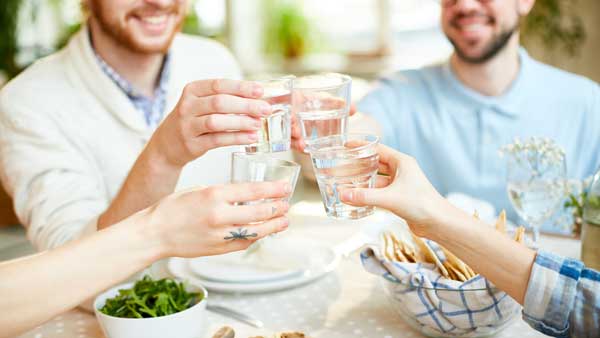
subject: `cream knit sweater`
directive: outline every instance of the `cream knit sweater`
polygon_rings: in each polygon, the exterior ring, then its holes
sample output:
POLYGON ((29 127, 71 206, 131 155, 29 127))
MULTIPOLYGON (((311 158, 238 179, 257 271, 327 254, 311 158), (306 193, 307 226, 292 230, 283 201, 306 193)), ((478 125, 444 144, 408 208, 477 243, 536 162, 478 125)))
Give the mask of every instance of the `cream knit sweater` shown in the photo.
MULTIPOLYGON (((131 167, 154 130, 147 128, 141 112, 137 111, 123 92, 106 76, 98 65, 89 41, 85 26, 64 49, 37 62, 4 87, 0 93, 0 177, 6 190, 13 197, 16 214, 27 229, 28 237, 39 250, 52 248, 96 230, 97 217, 106 209, 119 190, 131 167)), ((211 40, 179 34, 171 47, 172 64, 166 108, 168 114, 177 102, 185 84, 195 80, 214 78, 241 78, 240 70, 232 55, 221 45, 211 40)), ((227 177, 230 149, 216 149, 186 166, 177 188, 225 182, 227 177)))

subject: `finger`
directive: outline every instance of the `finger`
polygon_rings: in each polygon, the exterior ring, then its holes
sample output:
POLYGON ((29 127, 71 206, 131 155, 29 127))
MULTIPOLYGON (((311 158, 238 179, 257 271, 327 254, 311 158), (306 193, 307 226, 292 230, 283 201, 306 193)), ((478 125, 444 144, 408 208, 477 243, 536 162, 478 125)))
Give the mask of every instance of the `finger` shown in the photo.
POLYGON ((358 206, 363 206, 370 205, 379 206, 382 199, 382 195, 383 189, 370 188, 357 188, 353 189, 345 189, 341 191, 341 198, 342 202, 353 205, 358 206))
POLYGON ((250 182, 248 183, 237 183, 222 185, 218 190, 218 199, 231 203, 256 201, 264 199, 279 199, 288 197, 292 191, 291 185, 287 182, 250 182))
POLYGON ((244 249, 256 241, 265 237, 265 236, 286 230, 289 224, 287 217, 281 216, 259 224, 250 224, 231 226, 223 234, 223 240, 229 242, 230 250, 231 251, 244 249))
POLYGON ((391 184, 392 182, 392 178, 388 176, 385 176, 379 175, 376 177, 375 188, 383 188, 391 184))
POLYGON ((230 132, 223 132, 209 133, 199 136, 192 141, 192 143, 198 151, 198 152, 203 153, 208 150, 226 146, 239 145, 245 145, 254 143, 258 141, 258 137, 257 132, 251 131, 234 131, 230 132))
POLYGON ((357 111, 356 105, 353 103, 351 103, 349 110, 349 114, 350 116, 354 115, 357 111))
POLYGON ((262 86, 256 82, 224 79, 211 79, 207 80, 201 80, 192 82, 186 85, 182 94, 185 96, 189 95, 198 97, 211 96, 211 95, 224 94, 232 95, 249 98, 260 98, 263 94, 264 91, 262 86))
POLYGON ((277 201, 273 202, 266 202, 258 204, 248 205, 243 205, 229 206, 226 212, 228 214, 224 218, 224 222, 231 224, 244 224, 256 222, 262 222, 285 215, 289 209, 289 203, 286 201, 277 201))
POLYGON ((306 146, 306 145, 303 139, 294 139, 296 140, 292 140, 291 143, 292 149, 294 149, 298 151, 303 153, 306 146))
POLYGON ((232 131, 255 131, 260 129, 262 125, 262 121, 259 119, 250 117, 246 115, 218 114, 209 114, 192 119, 190 125, 191 131, 194 136, 198 136, 209 133, 232 131))
POLYGON ((385 163, 381 163, 381 162, 379 163, 378 172, 379 174, 392 175, 389 165, 385 163))
POLYGON ((191 106, 196 116, 214 113, 242 114, 246 114, 257 117, 269 115, 272 111, 271 107, 266 101, 240 97, 232 95, 223 94, 213 95, 193 99, 191 106))
POLYGON ((377 152, 379 156, 380 168, 382 164, 387 171, 385 173, 390 175, 394 175, 400 163, 411 159, 411 157, 382 144, 377 144, 377 152))
POLYGON ((300 138, 302 137, 301 128, 297 117, 292 117, 291 129, 292 129, 291 133, 291 137, 294 138, 300 138))

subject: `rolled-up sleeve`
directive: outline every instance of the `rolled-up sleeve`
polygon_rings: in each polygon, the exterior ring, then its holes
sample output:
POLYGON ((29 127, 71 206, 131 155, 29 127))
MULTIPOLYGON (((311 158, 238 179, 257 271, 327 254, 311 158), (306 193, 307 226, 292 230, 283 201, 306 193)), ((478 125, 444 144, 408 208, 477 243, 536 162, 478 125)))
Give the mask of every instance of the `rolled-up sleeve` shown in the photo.
POLYGON ((547 335, 558 337, 600 337, 600 273, 594 270, 585 267, 583 263, 577 260, 557 256, 547 252, 539 251, 531 272, 523 310, 523 318, 533 328, 547 335))
POLYGON ((41 251, 59 246, 69 241, 96 231, 97 216, 109 205, 101 185, 102 179, 100 174, 77 142, 69 138, 69 133, 61 129, 61 125, 52 114, 36 111, 22 102, 12 102, 17 100, 10 100, 10 95, 5 89, 0 98, 0 177, 5 188, 13 200, 15 211, 21 223, 26 227, 28 237, 37 249, 41 251))

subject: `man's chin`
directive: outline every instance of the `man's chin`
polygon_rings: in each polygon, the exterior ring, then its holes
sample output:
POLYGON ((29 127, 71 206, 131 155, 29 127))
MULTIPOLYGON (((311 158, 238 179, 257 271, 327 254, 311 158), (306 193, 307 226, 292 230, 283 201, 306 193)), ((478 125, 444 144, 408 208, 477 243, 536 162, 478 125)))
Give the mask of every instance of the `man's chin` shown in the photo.
POLYGON ((166 53, 169 49, 174 38, 175 34, 173 34, 166 38, 156 39, 158 38, 153 38, 149 39, 145 38, 135 38, 131 37, 127 44, 129 48, 139 53, 151 54, 158 53, 166 53))

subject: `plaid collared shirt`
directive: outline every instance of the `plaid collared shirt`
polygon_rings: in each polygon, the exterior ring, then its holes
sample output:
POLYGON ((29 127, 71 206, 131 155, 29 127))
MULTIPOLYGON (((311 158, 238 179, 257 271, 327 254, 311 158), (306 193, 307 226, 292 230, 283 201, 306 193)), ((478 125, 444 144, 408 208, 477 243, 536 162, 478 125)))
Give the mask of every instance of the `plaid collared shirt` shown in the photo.
POLYGON ((161 121, 165 112, 167 92, 167 88, 170 72, 170 58, 167 52, 163 64, 158 84, 154 92, 154 97, 147 97, 134 88, 133 85, 121 76, 96 53, 94 53, 99 65, 104 72, 127 96, 137 110, 143 113, 147 126, 151 128, 156 128, 161 121))
POLYGON ((539 251, 532 269, 523 311, 523 316, 526 322, 535 329, 547 335, 559 337, 600 337, 600 272, 585 267, 581 261, 557 256, 547 252, 539 251))

